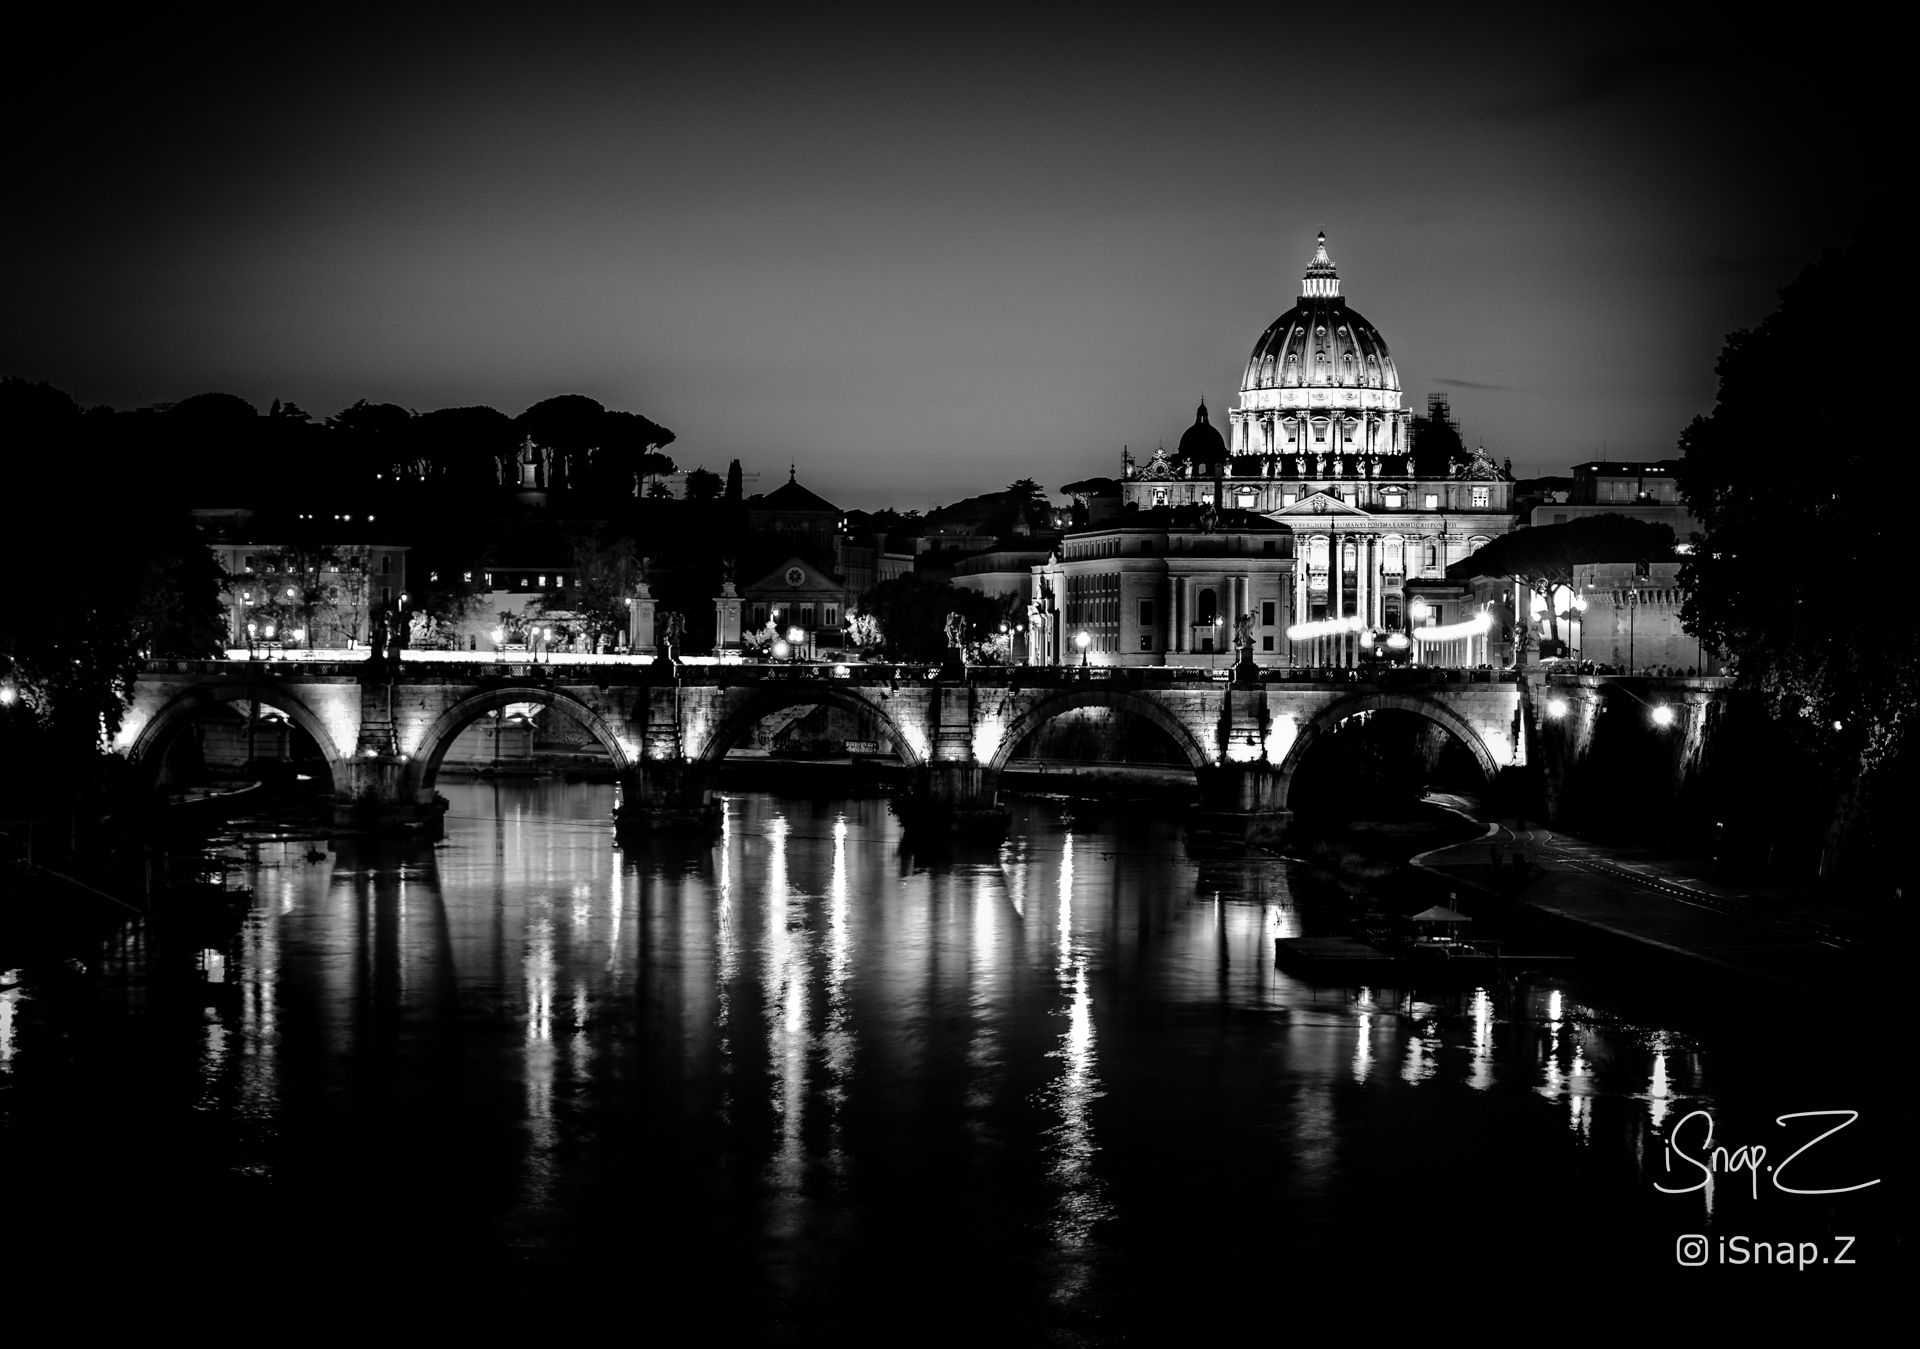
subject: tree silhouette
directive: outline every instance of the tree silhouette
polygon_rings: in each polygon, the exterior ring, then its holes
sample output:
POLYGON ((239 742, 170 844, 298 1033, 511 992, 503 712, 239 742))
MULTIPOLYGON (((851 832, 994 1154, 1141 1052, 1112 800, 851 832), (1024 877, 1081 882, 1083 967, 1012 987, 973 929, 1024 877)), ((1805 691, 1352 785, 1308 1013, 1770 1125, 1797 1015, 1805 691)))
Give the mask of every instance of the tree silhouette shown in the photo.
POLYGON ((1499 577, 1521 583, 1547 601, 1553 641, 1559 643, 1558 614, 1553 612, 1552 597, 1556 587, 1573 587, 1576 566, 1607 562, 1672 560, 1674 543, 1673 528, 1663 523, 1651 523, 1612 512, 1561 523, 1518 530, 1498 537, 1447 569, 1449 578, 1499 577))
POLYGON ((1817 763, 1833 800, 1819 867, 1823 879, 1841 877, 1858 861, 1862 824, 1879 829, 1887 858, 1905 857, 1904 824, 1916 775, 1913 732, 1920 703, 1920 629, 1897 614, 1886 618, 1846 602, 1836 588, 1845 577, 1896 583, 1909 559, 1888 495, 1885 437, 1861 427, 1822 437, 1813 445, 1782 399, 1816 370, 1831 370, 1854 344, 1847 335, 1879 331, 1888 315, 1908 312, 1917 291, 1902 220, 1884 203, 1871 215, 1847 249, 1827 253, 1781 292, 1779 307, 1755 329, 1730 334, 1718 363, 1719 393, 1713 412, 1690 423, 1681 437, 1681 492, 1703 529, 1682 572, 1684 622, 1705 641, 1731 652, 1741 684, 1762 696, 1780 728, 1817 763))

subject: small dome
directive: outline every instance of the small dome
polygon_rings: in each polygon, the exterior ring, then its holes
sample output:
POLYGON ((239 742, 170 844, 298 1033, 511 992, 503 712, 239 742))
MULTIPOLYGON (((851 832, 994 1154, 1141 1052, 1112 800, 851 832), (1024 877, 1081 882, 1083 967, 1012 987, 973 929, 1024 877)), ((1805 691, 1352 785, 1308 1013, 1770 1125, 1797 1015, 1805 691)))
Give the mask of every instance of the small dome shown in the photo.
POLYGON ((1369 389, 1400 392, 1397 373, 1379 331, 1339 296, 1339 278, 1320 234, 1314 256, 1303 277, 1299 303, 1273 322, 1255 345, 1243 382, 1243 390, 1287 388, 1369 389))
POLYGON ((1227 448, 1220 432, 1210 424, 1207 406, 1202 402, 1197 408, 1195 421, 1184 433, 1177 447, 1176 457, 1202 464, 1214 464, 1223 462, 1228 458, 1227 448))

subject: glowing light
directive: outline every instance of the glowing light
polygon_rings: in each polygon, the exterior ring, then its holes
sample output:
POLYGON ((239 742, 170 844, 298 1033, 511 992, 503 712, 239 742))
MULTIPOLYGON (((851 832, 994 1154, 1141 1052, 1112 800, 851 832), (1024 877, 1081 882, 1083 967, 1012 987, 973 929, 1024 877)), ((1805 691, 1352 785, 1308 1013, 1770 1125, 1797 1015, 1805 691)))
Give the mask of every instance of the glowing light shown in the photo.
POLYGON ((771 649, 773 657, 778 660, 788 659, 791 649, 787 640, 781 639, 774 642, 771 649))
POLYGON ((1556 697, 1549 700, 1546 709, 1549 717, 1556 719, 1562 718, 1568 714, 1569 706, 1565 699, 1556 697))
POLYGON ((1409 608, 1410 615, 1416 620, 1424 619, 1430 611, 1430 606, 1425 599, 1415 598, 1409 608))
POLYGON ((787 640, 794 645, 800 645, 805 639, 805 633, 799 626, 791 626, 787 631, 787 640))
POLYGON ((1287 628, 1287 636, 1290 641, 1304 641, 1362 631, 1366 628, 1365 620, 1357 615, 1296 624, 1287 628))
POLYGON ((1662 704, 1653 708, 1651 712, 1651 717, 1655 725, 1663 727, 1671 725, 1674 719, 1674 713, 1671 706, 1662 704))
POLYGON ((1481 614, 1472 619, 1451 625, 1421 628, 1414 631, 1413 638, 1421 642, 1439 642, 1464 639, 1486 633, 1492 627, 1489 615, 1481 614))
POLYGON ((16 691, 10 686, 0 686, 0 705, 10 705, 15 701, 16 695, 16 691))
POLYGON ((1406 649, 1411 644, 1409 639, 1404 633, 1396 632, 1389 635, 1386 640, 1386 645, 1389 649, 1398 650, 1406 649))
POLYGON ((1091 636, 1085 629, 1077 632, 1074 639, 1076 647, 1084 652, 1091 644, 1091 636))

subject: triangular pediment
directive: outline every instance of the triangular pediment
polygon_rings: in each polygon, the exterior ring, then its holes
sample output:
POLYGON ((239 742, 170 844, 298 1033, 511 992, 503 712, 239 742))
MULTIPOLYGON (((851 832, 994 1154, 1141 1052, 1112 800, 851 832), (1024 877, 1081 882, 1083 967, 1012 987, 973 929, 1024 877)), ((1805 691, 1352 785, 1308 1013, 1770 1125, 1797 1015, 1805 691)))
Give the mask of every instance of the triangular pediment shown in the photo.
POLYGON ((1327 492, 1319 491, 1305 497, 1293 504, 1267 513, 1269 518, 1280 519, 1303 516, 1334 516, 1367 517, 1369 513, 1357 507, 1349 505, 1327 492))
POLYGON ((760 598, 773 594, 802 593, 812 591, 838 591, 844 588, 842 580, 796 554, 758 578, 743 589, 745 595, 760 598))

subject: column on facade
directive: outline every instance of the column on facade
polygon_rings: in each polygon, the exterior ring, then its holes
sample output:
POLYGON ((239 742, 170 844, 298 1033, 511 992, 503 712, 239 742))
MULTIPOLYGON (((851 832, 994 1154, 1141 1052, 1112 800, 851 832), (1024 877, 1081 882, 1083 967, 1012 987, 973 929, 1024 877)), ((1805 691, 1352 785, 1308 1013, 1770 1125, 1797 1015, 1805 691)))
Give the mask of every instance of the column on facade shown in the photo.
POLYGON ((1187 578, 1182 575, 1173 577, 1172 630, 1170 634, 1169 648, 1178 653, 1184 653, 1187 648, 1187 635, 1189 623, 1189 598, 1187 578))
POLYGON ((1371 626, 1371 597, 1368 572, 1371 559, 1371 534, 1356 535, 1356 612, 1366 626, 1371 626))

